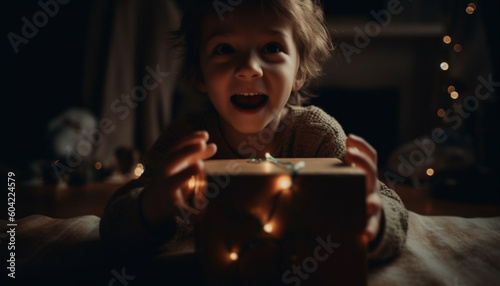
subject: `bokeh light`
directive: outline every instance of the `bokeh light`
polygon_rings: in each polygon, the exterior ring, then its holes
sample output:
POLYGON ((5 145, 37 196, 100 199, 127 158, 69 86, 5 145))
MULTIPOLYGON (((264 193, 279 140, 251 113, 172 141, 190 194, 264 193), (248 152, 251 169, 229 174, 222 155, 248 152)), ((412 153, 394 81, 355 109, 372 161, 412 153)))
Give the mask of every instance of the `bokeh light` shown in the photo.
POLYGON ((426 171, 426 174, 429 176, 433 176, 434 174, 434 170, 432 168, 428 168, 426 171))
POLYGON ((437 115, 440 117, 444 117, 445 113, 445 110, 444 109, 440 109, 437 111, 437 115))

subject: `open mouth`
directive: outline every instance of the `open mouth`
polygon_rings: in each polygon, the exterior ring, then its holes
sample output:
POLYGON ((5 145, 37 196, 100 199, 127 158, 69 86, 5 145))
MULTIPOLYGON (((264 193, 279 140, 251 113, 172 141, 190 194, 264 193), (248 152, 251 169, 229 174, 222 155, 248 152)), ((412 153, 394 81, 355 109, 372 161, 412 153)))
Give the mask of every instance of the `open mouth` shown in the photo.
POLYGON ((258 109, 264 105, 267 101, 268 100, 268 96, 264 94, 258 93, 239 93, 232 96, 231 97, 231 102, 237 107, 244 110, 254 110, 258 109))

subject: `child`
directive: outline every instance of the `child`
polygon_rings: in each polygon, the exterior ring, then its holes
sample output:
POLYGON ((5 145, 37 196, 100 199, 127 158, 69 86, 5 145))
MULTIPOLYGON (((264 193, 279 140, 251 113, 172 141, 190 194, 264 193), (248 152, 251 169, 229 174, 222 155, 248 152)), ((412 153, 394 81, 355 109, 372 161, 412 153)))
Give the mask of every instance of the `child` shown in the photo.
POLYGON ((376 151, 361 138, 353 135, 347 137, 338 122, 320 109, 314 106, 300 107, 308 81, 319 75, 321 63, 328 58, 331 50, 330 38, 320 6, 311 0, 247 0, 223 12, 213 1, 203 1, 192 11, 185 15, 180 33, 186 48, 187 72, 194 80, 200 91, 207 95, 212 105, 205 113, 178 120, 162 135, 143 159, 146 172, 138 179, 130 182, 120 189, 110 200, 101 221, 101 236, 105 243, 126 255, 139 254, 143 256, 156 254, 175 245, 189 232, 190 226, 180 218, 179 201, 189 196, 186 186, 189 178, 203 169, 203 159, 227 159, 263 157, 267 151, 275 157, 336 157, 365 170, 367 174, 366 196, 367 212, 366 238, 369 243, 369 259, 382 260, 395 256, 402 248, 406 239, 408 215, 399 197, 391 190, 377 180, 376 151))

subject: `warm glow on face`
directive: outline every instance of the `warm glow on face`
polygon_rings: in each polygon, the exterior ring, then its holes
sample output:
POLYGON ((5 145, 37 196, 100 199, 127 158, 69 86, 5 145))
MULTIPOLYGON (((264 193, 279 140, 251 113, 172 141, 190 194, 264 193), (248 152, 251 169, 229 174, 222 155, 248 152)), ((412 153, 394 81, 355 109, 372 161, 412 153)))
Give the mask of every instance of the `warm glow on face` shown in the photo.
POLYGON ((230 253, 229 257, 232 261, 236 261, 238 258, 238 254, 235 252, 231 252, 233 253, 230 253))
POLYGON ((136 168, 134 170, 134 175, 137 177, 141 176, 144 171, 144 166, 140 163, 139 162, 136 166, 136 168))
POLYGON ((278 178, 278 184, 277 184, 279 189, 281 190, 285 190, 290 188, 292 183, 291 180, 290 176, 286 175, 284 175, 278 178))
POLYGON ((426 171, 426 174, 429 176, 433 176, 434 174, 434 170, 432 168, 428 168, 426 171))
POLYGON ((265 232, 270 233, 272 232, 273 228, 272 224, 268 223, 263 227, 263 228, 265 232))

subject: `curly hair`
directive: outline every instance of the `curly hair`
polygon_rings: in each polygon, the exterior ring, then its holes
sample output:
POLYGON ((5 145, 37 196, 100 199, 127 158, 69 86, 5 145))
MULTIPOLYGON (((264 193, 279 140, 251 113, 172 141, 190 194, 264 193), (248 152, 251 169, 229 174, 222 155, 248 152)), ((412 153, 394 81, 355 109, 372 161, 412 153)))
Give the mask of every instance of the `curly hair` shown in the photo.
MULTIPOLYGON (((282 17, 290 22, 293 28, 294 37, 300 57, 300 63, 297 76, 305 78, 304 84, 300 90, 292 92, 290 97, 288 103, 294 105, 301 105, 306 102, 312 95, 306 90, 311 81, 321 75, 322 71, 322 63, 329 59, 334 48, 331 39, 326 23, 324 13, 321 4, 319 0, 240 0, 252 4, 256 4, 273 10, 277 15, 282 17)), ((209 13, 216 13, 212 0, 196 0, 187 5, 180 29, 174 33, 175 46, 181 49, 183 55, 186 61, 182 74, 190 79, 202 80, 201 69, 200 65, 201 29, 205 16, 209 13)))

